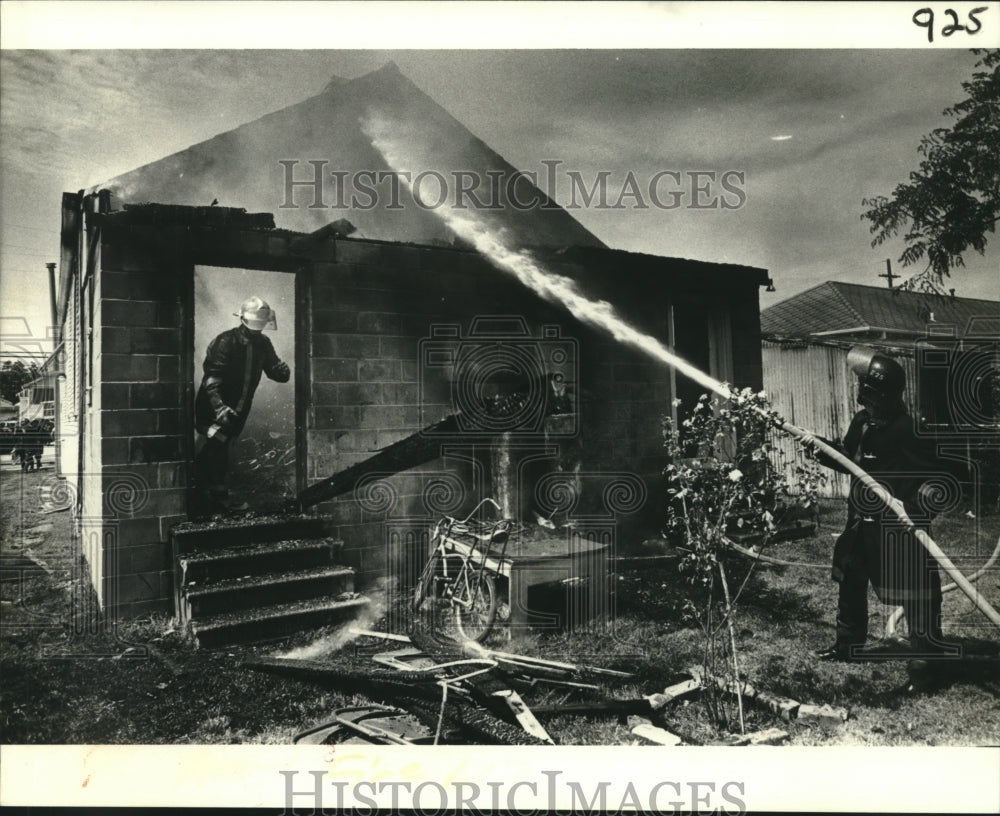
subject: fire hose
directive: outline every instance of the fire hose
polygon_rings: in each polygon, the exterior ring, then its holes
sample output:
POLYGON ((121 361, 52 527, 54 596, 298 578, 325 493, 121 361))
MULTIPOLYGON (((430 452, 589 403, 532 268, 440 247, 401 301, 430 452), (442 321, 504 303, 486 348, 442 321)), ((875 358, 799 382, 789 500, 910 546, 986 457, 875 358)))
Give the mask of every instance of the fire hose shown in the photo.
POLYGON ((790 561, 770 556, 764 554, 758 549, 753 549, 744 547, 731 540, 726 537, 725 542, 727 546, 737 552, 750 558, 755 561, 780 566, 811 568, 820 568, 825 569, 829 568, 829 564, 814 563, 790 561))
MULTIPOLYGON (((1000 613, 984 599, 973 585, 925 531, 917 527, 907 514, 902 503, 852 460, 822 440, 787 421, 773 416, 762 408, 757 408, 757 412, 782 431, 803 442, 811 443, 818 450, 847 470, 908 528, 912 531, 918 541, 979 611, 983 613, 996 627, 1000 629, 1000 613)), ((681 363, 682 372, 710 390, 727 400, 740 400, 739 395, 732 392, 726 385, 670 354, 675 362, 668 361, 672 366, 681 363)))
MULTIPOLYGON (((1000 556, 1000 537, 998 537, 996 545, 988 560, 977 570, 966 578, 971 582, 977 580, 989 570, 990 570, 1000 556)), ((896 607, 886 621, 886 630, 887 634, 891 634, 895 629, 903 615, 903 607, 896 607)), ((941 590, 943 594, 953 591, 958 587, 958 583, 951 583, 943 586, 941 590)))

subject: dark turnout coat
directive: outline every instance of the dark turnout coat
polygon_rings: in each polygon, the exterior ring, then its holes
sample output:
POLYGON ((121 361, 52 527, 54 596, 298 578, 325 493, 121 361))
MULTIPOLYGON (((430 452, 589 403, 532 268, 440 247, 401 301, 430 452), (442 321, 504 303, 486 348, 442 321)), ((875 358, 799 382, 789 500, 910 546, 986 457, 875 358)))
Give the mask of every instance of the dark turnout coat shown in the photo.
POLYGON ((230 438, 242 430, 250 411, 254 395, 263 373, 276 382, 288 382, 291 373, 281 363, 269 338, 260 332, 253 332, 241 325, 219 335, 209 344, 203 366, 204 375, 195 402, 195 419, 197 431, 204 434, 215 421, 217 409, 225 404, 239 414, 228 422, 227 428, 230 438))
MULTIPOLYGON (((840 581, 847 572, 862 569, 866 571, 881 601, 895 605, 914 599, 925 592, 936 564, 914 534, 852 475, 845 532, 838 540, 834 553, 833 578, 840 581)), ((867 472, 903 504, 908 516, 919 529, 927 530, 935 512, 920 496, 920 489, 928 480, 941 477, 941 466, 937 464, 932 444, 915 436, 912 418, 903 410, 886 420, 875 420, 865 408, 855 415, 841 445, 833 445, 867 472)), ((820 462, 839 470, 845 470, 827 457, 819 455, 820 462)))

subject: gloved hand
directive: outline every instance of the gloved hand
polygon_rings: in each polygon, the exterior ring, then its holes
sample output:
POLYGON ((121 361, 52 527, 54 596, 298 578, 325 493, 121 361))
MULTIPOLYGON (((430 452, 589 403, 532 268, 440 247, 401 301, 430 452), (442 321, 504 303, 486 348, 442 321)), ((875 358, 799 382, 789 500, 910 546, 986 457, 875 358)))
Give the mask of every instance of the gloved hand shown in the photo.
POLYGON ((220 404, 215 411, 215 418, 217 423, 225 425, 239 417, 239 415, 235 410, 224 404, 220 404))
POLYGON ((806 432, 799 440, 800 445, 810 454, 815 454, 818 449, 817 440, 813 434, 806 432))
POLYGON ((282 380, 287 380, 290 376, 290 367, 283 361, 279 361, 279 363, 274 366, 273 373, 276 378, 282 380))

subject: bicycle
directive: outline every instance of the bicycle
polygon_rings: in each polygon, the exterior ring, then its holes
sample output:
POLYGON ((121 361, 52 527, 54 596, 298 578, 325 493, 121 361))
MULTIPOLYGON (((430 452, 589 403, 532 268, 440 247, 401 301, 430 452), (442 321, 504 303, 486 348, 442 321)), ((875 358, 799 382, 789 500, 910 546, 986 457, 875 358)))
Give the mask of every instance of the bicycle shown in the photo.
POLYGON ((415 586, 412 608, 416 614, 428 600, 433 602, 432 619, 435 627, 451 639, 482 641, 489 633, 497 617, 498 593, 496 578, 501 574, 508 541, 516 523, 510 519, 487 522, 471 520, 485 504, 491 504, 499 511, 501 506, 489 497, 480 502, 466 518, 458 519, 446 516, 436 523, 431 535, 431 553, 415 586), (461 638, 450 635, 456 629, 461 638))

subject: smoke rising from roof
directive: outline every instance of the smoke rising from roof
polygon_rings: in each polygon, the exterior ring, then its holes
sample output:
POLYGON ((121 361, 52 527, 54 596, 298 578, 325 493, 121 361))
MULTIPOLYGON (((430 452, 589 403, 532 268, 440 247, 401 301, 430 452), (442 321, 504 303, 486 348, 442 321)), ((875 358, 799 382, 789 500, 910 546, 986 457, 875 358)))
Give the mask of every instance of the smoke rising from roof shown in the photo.
MULTIPOLYGON (((444 207, 436 212, 452 230, 492 261, 496 267, 514 276, 524 285, 549 302, 561 303, 577 319, 605 331, 615 339, 673 367, 708 390, 726 398, 732 396, 729 388, 676 355, 654 337, 637 330, 620 316, 610 302, 590 299, 580 291, 574 280, 547 270, 527 252, 509 245, 496 225, 489 223, 489 212, 477 211, 475 216, 458 214, 444 207)), ((404 130, 399 123, 381 116, 372 116, 363 121, 362 128, 388 164, 398 171, 406 171, 420 161, 409 150, 415 142, 411 139, 403 141, 395 135, 404 130)))
MULTIPOLYGON (((334 77, 319 94, 100 184, 122 201, 206 206, 216 198, 221 205, 274 214, 278 227, 309 233, 348 214, 364 238, 425 243, 451 243, 453 237, 443 221, 425 206, 418 205, 407 186, 399 186, 399 201, 391 201, 386 185, 372 207, 365 196, 354 196, 349 184, 355 173, 391 174, 391 169, 358 124, 376 109, 397 123, 399 135, 419 151, 420 163, 413 171, 435 173, 450 179, 457 170, 485 179, 492 173, 515 179, 513 192, 522 201, 547 199, 512 166, 390 64, 351 81, 334 77)), ((525 209, 511 206, 505 185, 501 185, 497 221, 523 244, 558 247, 570 245, 603 246, 601 242, 559 206, 525 209)))

